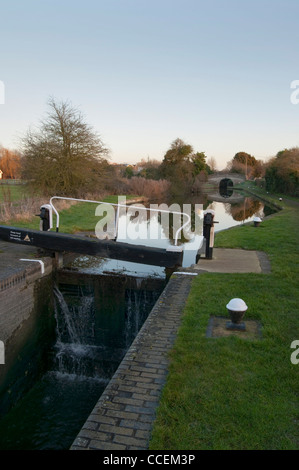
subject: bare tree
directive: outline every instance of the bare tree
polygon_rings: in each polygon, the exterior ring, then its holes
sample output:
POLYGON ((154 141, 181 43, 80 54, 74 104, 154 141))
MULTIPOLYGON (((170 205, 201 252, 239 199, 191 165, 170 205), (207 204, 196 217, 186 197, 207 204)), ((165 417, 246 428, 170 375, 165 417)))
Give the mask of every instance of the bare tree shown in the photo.
POLYGON ((24 178, 31 181, 34 187, 45 194, 69 195, 78 196, 87 191, 92 192, 99 188, 108 166, 107 158, 108 152, 100 138, 83 119, 81 113, 68 102, 57 103, 52 97, 48 104, 50 108, 47 118, 41 122, 40 128, 36 131, 29 130, 22 141, 23 157, 22 173, 24 178))
POLYGON ((215 158, 214 157, 210 157, 207 161, 207 163, 209 166, 212 172, 216 172, 217 170, 217 163, 215 158))

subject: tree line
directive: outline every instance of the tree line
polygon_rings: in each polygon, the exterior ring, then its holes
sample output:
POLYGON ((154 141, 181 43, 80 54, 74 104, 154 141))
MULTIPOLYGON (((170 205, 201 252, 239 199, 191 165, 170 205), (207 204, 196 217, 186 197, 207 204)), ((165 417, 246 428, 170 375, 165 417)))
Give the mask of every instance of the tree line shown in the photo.
MULTIPOLYGON (((199 190, 210 174, 217 170, 215 159, 207 157, 204 151, 197 151, 189 144, 178 138, 171 143, 161 162, 157 160, 141 160, 137 165, 137 172, 130 166, 124 167, 121 172, 109 162, 109 150, 100 137, 86 122, 84 116, 68 102, 63 101, 58 103, 52 98, 48 101, 49 111, 38 129, 34 131, 29 129, 21 141, 21 151, 13 151, 0 147, 0 169, 6 179, 22 178, 30 183, 31 187, 40 194, 47 195, 52 194, 77 197, 92 193, 107 191, 112 193, 125 191, 129 181, 136 177, 146 180, 166 182, 176 189, 177 193, 199 190)), ((266 163, 243 151, 236 153, 224 171, 246 174, 246 179, 264 178, 267 190, 290 194, 299 195, 299 148, 292 148, 281 151, 266 163)))
POLYGON ((228 165, 227 170, 233 172, 237 172, 245 174, 248 179, 263 178, 265 183, 265 188, 269 191, 295 196, 299 196, 299 148, 294 146, 293 148, 281 150, 273 157, 265 163, 260 160, 256 160, 253 156, 244 152, 239 152, 228 165))
POLYGON ((298 146, 293 148, 283 150, 277 153, 276 157, 273 157, 267 166, 265 173, 266 186, 267 190, 294 196, 299 196, 299 150, 298 146))

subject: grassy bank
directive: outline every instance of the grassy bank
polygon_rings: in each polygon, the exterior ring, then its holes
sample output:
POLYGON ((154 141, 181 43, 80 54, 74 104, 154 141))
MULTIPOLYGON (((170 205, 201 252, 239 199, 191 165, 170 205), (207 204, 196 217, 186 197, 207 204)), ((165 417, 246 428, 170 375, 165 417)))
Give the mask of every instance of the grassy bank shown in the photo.
POLYGON ((9 184, 1 183, 0 186, 0 203, 7 202, 13 202, 18 201, 23 198, 26 194, 28 190, 25 184, 9 184))
MULTIPOLYGON (((94 232, 97 223, 100 219, 100 216, 95 215, 97 204, 86 202, 78 202, 71 205, 66 201, 53 200, 53 202, 59 213, 59 231, 65 233, 88 232, 86 231, 94 232)), ((28 207, 23 211, 26 212, 26 217, 22 217, 22 201, 19 199, 19 205, 20 207, 18 216, 2 222, 2 225, 14 226, 24 228, 39 230, 40 218, 33 214, 39 214, 39 204, 44 204, 48 203, 47 199, 42 201, 34 207, 34 205, 30 206, 30 213, 28 217, 28 207)), ((118 196, 114 195, 102 197, 101 201, 109 203, 118 203, 118 196)), ((53 212, 53 230, 55 230, 56 224, 56 216, 53 212)), ((132 195, 126 196, 127 202, 136 198, 136 196, 132 195)))
POLYGON ((290 206, 283 200, 284 210, 264 221, 258 229, 250 225, 244 225, 218 233, 215 242, 218 247, 236 247, 267 252, 271 262, 271 274, 228 274, 204 273, 194 279, 175 346, 171 354, 170 371, 158 411, 150 445, 151 449, 167 450, 278 449, 299 449, 299 408, 298 389, 299 365, 291 364, 291 343, 299 338, 299 291, 298 286, 299 264, 298 236, 299 230, 299 208, 290 206), (210 315, 227 315, 226 304, 233 297, 241 297, 248 306, 245 318, 259 321, 262 327, 262 337, 252 340, 237 337, 207 338, 206 333, 210 315))

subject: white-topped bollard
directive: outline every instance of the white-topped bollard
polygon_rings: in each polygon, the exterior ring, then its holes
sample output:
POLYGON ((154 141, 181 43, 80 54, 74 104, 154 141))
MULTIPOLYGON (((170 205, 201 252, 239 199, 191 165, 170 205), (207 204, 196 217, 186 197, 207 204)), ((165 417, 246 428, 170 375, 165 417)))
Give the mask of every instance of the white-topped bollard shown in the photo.
POLYGON ((256 227, 258 227, 262 221, 262 219, 260 217, 256 216, 253 220, 255 228, 256 227))
POLYGON ((248 308, 246 304, 242 299, 238 298, 234 298, 230 300, 230 301, 226 306, 227 309, 230 316, 231 320, 230 322, 227 322, 226 327, 227 329, 236 330, 240 330, 242 331, 246 329, 245 324, 242 320, 248 308))

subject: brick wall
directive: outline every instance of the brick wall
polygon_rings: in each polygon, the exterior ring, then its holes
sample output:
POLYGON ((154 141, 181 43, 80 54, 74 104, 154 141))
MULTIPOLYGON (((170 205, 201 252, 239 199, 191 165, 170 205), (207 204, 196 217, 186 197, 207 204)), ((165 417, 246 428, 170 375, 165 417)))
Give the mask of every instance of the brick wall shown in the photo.
POLYGON ((0 340, 4 342, 5 356, 5 364, 0 364, 0 416, 6 413, 22 394, 29 389, 34 382, 42 367, 45 367, 46 349, 51 338, 51 330, 55 335, 55 322, 52 303, 52 260, 45 261, 45 272, 42 276, 40 264, 34 263, 25 265, 24 269, 17 273, 0 281, 0 340))
MULTIPOLYGON (((19 328, 22 323, 29 317, 34 306, 35 300, 34 292, 35 290, 35 284, 42 278, 40 265, 35 265, 33 266, 27 266, 18 273, 1 280, 0 281, 0 338, 5 344, 13 334, 15 330, 19 328)), ((52 271, 52 261, 47 259, 45 261, 45 277, 52 271)))

